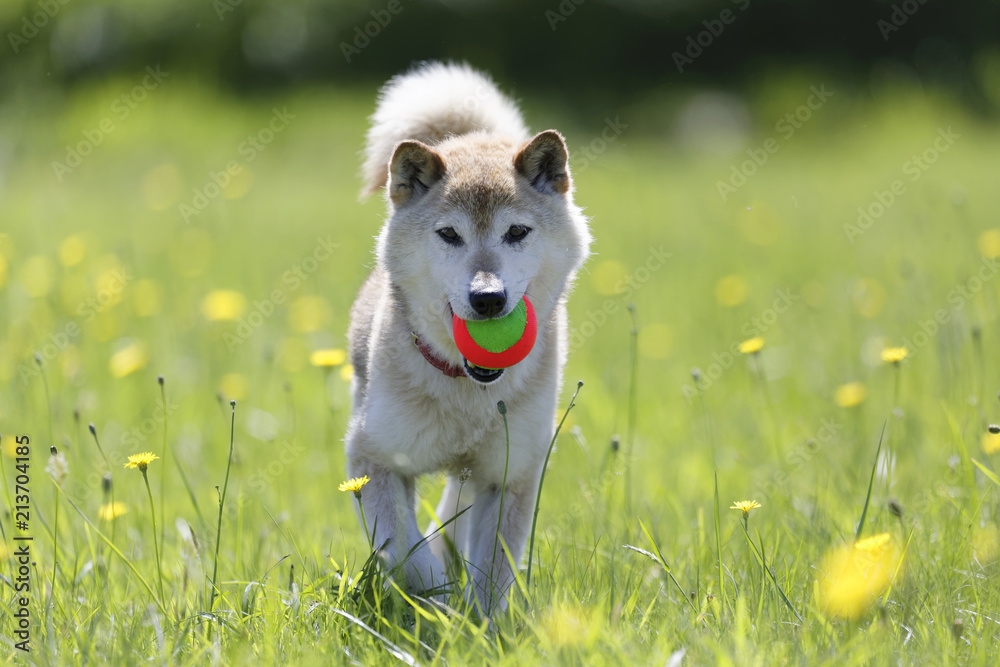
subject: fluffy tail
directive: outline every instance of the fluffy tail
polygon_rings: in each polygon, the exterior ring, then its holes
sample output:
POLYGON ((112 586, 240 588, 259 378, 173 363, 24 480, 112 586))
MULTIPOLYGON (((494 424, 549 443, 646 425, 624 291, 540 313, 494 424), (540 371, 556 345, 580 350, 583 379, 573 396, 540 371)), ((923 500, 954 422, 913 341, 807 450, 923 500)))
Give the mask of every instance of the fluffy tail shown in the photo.
POLYGON ((516 103, 502 94, 490 78, 465 64, 447 64, 432 62, 420 65, 409 72, 392 78, 382 89, 367 137, 362 175, 364 182, 362 196, 373 194, 386 184, 387 168, 396 144, 405 140, 417 140, 432 145, 449 137, 479 130, 484 130, 522 140, 530 138, 516 103))

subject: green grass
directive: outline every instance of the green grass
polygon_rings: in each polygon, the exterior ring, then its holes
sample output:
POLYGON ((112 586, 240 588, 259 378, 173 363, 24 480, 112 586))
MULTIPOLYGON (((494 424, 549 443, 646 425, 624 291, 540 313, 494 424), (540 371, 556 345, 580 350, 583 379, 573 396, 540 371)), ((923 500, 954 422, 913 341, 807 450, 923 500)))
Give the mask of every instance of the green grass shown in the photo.
MULTIPOLYGON (((511 609, 490 628, 454 595, 447 615, 385 588, 341 481, 346 477, 342 440, 351 404, 342 371, 309 365, 313 350, 344 347, 348 308, 368 269, 384 206, 357 202, 357 155, 374 91, 308 89, 273 100, 234 100, 177 73, 123 120, 109 111, 115 98, 136 82, 116 79, 39 107, 13 101, 0 138, 13 148, 3 165, 0 208, 0 431, 5 454, 20 435, 31 437, 31 660, 47 664, 166 662, 389 664, 409 656, 421 664, 661 664, 685 650, 684 664, 996 664, 1000 626, 998 491, 986 472, 999 462, 980 448, 988 424, 1000 421, 1000 282, 992 273, 978 284, 981 232, 1000 226, 996 165, 1000 136, 995 127, 928 92, 873 101, 843 88, 725 203, 715 184, 774 132, 773 121, 803 102, 809 84, 793 78, 761 86, 750 107, 759 130, 721 157, 670 141, 670 113, 652 103, 619 110, 629 128, 575 176, 577 200, 591 217, 596 244, 569 304, 575 341, 560 405, 566 406, 579 379, 585 383, 556 445, 541 495, 530 585, 512 595, 511 609), (853 540, 864 510, 863 538, 885 532, 906 552, 904 567, 868 611, 850 622, 826 614, 816 594, 823 555, 853 540), (243 341, 236 322, 206 320, 203 299, 214 289, 237 290, 261 320, 243 341), (178 210, 232 159, 251 172, 186 224, 178 210), (108 116, 115 130, 60 183, 50 165, 108 116), (906 192, 853 244, 843 229, 895 179, 905 179, 906 192), (961 137, 916 181, 908 181, 902 165, 950 125, 961 137), (239 144, 267 125, 276 106, 296 117, 247 165, 239 144), (67 456, 69 473, 59 494, 44 471, 51 443, 67 456), (115 499, 129 511, 112 522, 97 519, 109 466, 115 499), (845 409, 834 402, 836 387, 855 380, 867 389, 861 405, 845 409), (881 349, 910 340, 911 354, 898 368, 879 361, 881 349), (139 471, 122 468, 128 454, 157 453, 148 470, 149 495, 139 471), (767 341, 759 357, 733 353, 734 345, 757 334, 767 341), (760 500, 745 529, 733 500, 760 500), (153 510, 162 561, 164 597, 159 601, 153 510), (918 335, 939 310, 947 316, 931 336, 918 335), (328 238, 337 246, 327 260, 309 262, 328 238), (230 468, 230 398, 237 401, 230 468), (630 304, 638 324, 633 367, 630 304), (103 294, 113 302, 99 310, 85 304, 103 294), (871 473, 883 425, 882 463, 871 473), (218 544, 218 589, 210 586, 218 544), (220 493, 229 478, 220 525, 220 493), (103 453, 87 429, 93 421, 103 453)), ((14 637, 15 528, 6 510, 14 494, 15 460, 5 455, 3 594, 0 635, 14 637)), ((528 123, 565 129, 572 153, 600 135, 605 120, 547 116, 544 101, 535 101, 528 123)), ((430 477, 419 484, 424 498, 435 504, 443 479, 430 477)), ((26 659, 5 642, 0 654, 26 659)))

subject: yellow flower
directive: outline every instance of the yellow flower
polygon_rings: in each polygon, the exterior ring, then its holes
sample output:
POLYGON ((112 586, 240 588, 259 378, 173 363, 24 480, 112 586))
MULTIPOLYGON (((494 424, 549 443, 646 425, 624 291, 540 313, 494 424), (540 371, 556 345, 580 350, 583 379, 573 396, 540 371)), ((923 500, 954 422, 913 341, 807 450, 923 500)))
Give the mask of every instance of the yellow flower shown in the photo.
POLYGON ((125 468, 138 468, 140 471, 145 472, 149 464, 153 461, 158 459, 159 457, 150 452, 145 452, 138 454, 129 456, 127 461, 124 465, 125 468))
POLYGON ((201 308, 203 314, 209 321, 235 321, 244 313, 246 305, 245 297, 240 293, 234 290, 219 289, 209 292, 202 301, 201 308))
POLYGON ((740 275, 727 275, 722 278, 716 283, 715 292, 715 296, 718 303, 723 306, 732 308, 741 304, 746 300, 748 289, 746 282, 740 275))
POLYGON ((988 258, 995 258, 1000 257, 1000 229, 993 228, 985 231, 980 234, 977 240, 977 246, 982 256, 988 258))
POLYGON ((549 640, 557 647, 580 647, 587 648, 594 644, 600 634, 601 622, 600 616, 589 609, 564 603, 560 603, 542 618, 542 627, 549 640))
POLYGON ((880 595, 884 594, 891 582, 895 570, 899 564, 899 553, 888 533, 858 541, 854 546, 845 545, 828 553, 819 569, 818 595, 820 606, 827 615, 848 619, 853 619, 862 615, 880 595))
POLYGON ((866 390, 864 385, 860 382, 855 381, 841 385, 836 389, 834 396, 835 403, 842 408, 848 408, 857 406, 863 401, 866 395, 866 390))
POLYGON ((882 350, 881 358, 884 363, 890 363, 898 364, 908 356, 909 352, 906 347, 890 347, 882 350))
POLYGON ((127 506, 121 502, 113 502, 101 506, 98 512, 99 519, 105 521, 111 521, 118 517, 123 515, 128 512, 127 506))
POLYGON ((994 454, 1000 451, 1000 433, 987 432, 983 434, 981 441, 982 450, 987 454, 994 454))
POLYGON ((762 507, 762 505, 755 500, 751 500, 737 501, 729 508, 742 511, 744 518, 746 518, 751 510, 762 507))
POLYGON ((890 542, 891 538, 890 533, 882 533, 877 535, 860 540, 855 543, 855 548, 859 550, 875 556, 881 553, 884 547, 890 542))
POLYGON ((246 398, 247 394, 247 383, 246 379, 243 375, 236 373, 228 373, 223 375, 219 382, 219 390, 225 398, 240 401, 246 398))
POLYGON ((361 490, 370 480, 366 474, 364 477, 354 478, 340 484, 338 488, 343 492, 352 492, 358 498, 360 498, 361 490))
POLYGON ((739 352, 743 354, 749 354, 758 353, 763 347, 765 342, 763 338, 758 336, 753 338, 748 339, 740 343, 738 347, 739 352))
POLYGON ((132 342, 127 346, 119 350, 113 354, 109 362, 109 369, 113 377, 120 378, 127 376, 136 371, 144 367, 148 361, 148 357, 145 345, 140 342, 132 342))
POLYGON ((337 348, 333 349, 322 349, 314 351, 310 356, 309 361, 311 365, 321 367, 333 367, 341 365, 346 361, 346 352, 342 349, 337 348))
POLYGON ((354 375, 354 368, 352 364, 346 364, 342 366, 339 373, 342 380, 346 382, 350 382, 354 375))
POLYGON ((58 249, 59 261, 65 267, 71 267, 79 263, 84 259, 86 247, 82 235, 72 235, 63 240, 58 249))

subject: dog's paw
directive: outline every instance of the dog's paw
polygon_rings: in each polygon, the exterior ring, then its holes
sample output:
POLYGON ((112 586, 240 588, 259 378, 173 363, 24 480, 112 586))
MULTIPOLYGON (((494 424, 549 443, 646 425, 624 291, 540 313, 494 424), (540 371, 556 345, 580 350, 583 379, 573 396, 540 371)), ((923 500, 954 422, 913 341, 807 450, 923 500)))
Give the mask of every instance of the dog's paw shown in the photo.
POLYGON ((448 584, 446 572, 440 560, 431 553, 430 548, 417 549, 401 567, 405 573, 407 589, 418 593, 439 592, 441 588, 448 584))

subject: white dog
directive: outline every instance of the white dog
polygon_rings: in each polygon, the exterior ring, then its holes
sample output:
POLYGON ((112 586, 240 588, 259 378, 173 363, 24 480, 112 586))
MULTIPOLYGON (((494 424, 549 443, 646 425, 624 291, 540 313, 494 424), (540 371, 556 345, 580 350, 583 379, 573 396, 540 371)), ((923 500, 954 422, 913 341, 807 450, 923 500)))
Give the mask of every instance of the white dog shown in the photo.
POLYGON ((567 350, 565 300, 573 277, 588 254, 591 239, 585 217, 573 202, 567 150, 561 135, 552 129, 530 137, 517 108, 487 77, 466 66, 431 63, 390 80, 381 93, 368 136, 363 172, 367 194, 386 186, 388 216, 376 241, 376 264, 352 307, 349 346, 354 369, 353 412, 345 439, 349 476, 371 478, 361 492, 370 536, 389 567, 400 565, 410 590, 425 591, 449 584, 444 566, 451 551, 432 525, 425 542, 415 519, 415 483, 418 476, 444 470, 449 478, 436 513, 442 522, 469 509, 443 530, 466 562, 473 584, 465 594, 488 614, 506 608, 506 596, 527 539, 543 461, 553 434, 562 371, 567 350), (467 364, 453 341, 452 316, 473 320, 506 316, 526 294, 533 302, 539 327, 535 347, 523 361, 505 370, 492 371, 467 364), (498 403, 504 401, 509 422, 509 451, 498 403))

